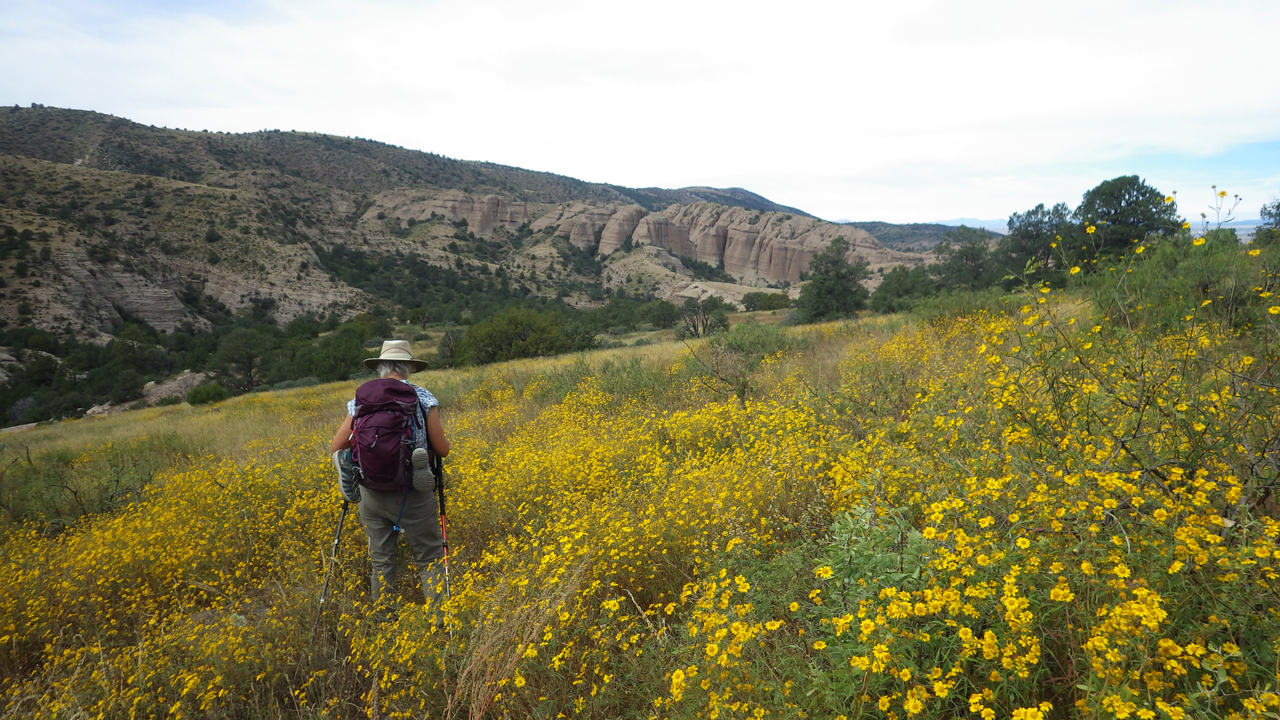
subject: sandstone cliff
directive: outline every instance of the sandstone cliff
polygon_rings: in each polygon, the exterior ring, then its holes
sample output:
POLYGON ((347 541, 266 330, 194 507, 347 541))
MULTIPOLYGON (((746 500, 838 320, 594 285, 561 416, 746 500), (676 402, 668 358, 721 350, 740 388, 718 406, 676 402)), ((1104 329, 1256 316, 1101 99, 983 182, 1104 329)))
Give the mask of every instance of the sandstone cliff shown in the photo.
POLYGON ((529 220, 529 211, 526 203, 494 195, 474 196, 459 190, 448 190, 436 193, 413 189, 398 189, 379 194, 374 203, 365 213, 362 220, 369 221, 380 211, 406 221, 411 219, 417 222, 428 221, 433 214, 440 216, 451 222, 465 220, 470 231, 482 235, 491 233, 497 226, 514 230, 529 220))
POLYGON ((532 222, 531 229, 553 228, 576 246, 608 256, 619 250, 629 239, 633 247, 650 245, 662 248, 675 255, 688 257, 722 268, 742 284, 760 286, 799 282, 813 256, 840 236, 850 243, 849 261, 867 261, 873 269, 901 264, 919 264, 925 256, 886 249, 870 234, 859 229, 779 212, 763 212, 705 202, 697 202, 685 205, 673 205, 661 212, 651 212, 638 205, 570 203, 557 206, 532 222))
POLYGON ((140 319, 161 332, 172 332, 186 323, 198 331, 207 331, 210 327, 208 321, 198 316, 182 303, 172 287, 148 279, 126 269, 119 263, 97 264, 89 258, 83 247, 64 244, 54 256, 56 267, 66 279, 47 289, 45 312, 55 317, 74 318, 80 322, 88 333, 110 331, 114 324, 122 320, 120 309, 140 319))

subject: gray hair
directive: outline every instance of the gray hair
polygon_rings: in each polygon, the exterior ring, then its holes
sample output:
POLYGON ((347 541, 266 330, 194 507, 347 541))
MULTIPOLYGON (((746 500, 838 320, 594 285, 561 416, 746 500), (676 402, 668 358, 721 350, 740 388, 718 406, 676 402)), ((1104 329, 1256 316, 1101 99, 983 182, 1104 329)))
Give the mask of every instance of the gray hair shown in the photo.
POLYGON ((379 377, 384 379, 393 374, 399 375, 405 378, 409 377, 412 373, 412 368, 406 363, 398 361, 384 361, 377 362, 376 370, 379 377))

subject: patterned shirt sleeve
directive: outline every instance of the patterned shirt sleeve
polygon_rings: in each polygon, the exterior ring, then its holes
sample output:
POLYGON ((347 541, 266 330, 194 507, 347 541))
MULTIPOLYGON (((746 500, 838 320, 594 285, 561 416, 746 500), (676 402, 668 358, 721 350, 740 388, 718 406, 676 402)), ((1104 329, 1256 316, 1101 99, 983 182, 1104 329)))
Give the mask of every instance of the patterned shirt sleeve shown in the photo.
POLYGON ((430 409, 430 408, 439 406, 439 403, 432 393, 421 387, 413 385, 420 402, 426 411, 430 409))

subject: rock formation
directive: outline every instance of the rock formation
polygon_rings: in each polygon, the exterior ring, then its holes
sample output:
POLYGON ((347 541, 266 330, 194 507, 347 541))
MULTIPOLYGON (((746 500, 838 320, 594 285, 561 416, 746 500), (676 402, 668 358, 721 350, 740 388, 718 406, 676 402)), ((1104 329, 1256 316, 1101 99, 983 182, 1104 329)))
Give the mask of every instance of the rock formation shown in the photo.
POLYGON ((621 247, 628 238, 632 238, 635 231, 641 219, 650 213, 640 205, 624 205, 611 215, 602 232, 597 252, 603 255, 609 255, 621 247))
POLYGON ((555 207, 530 223, 534 231, 552 227, 579 248, 594 249, 603 257, 615 253, 629 237, 635 247, 649 245, 720 267, 743 284, 753 286, 798 282, 813 256, 841 236, 850 243, 849 261, 867 261, 873 268, 904 264, 916 264, 924 260, 922 255, 888 250, 863 230, 790 214, 757 211, 705 202, 673 205, 661 212, 650 212, 638 205, 568 203, 555 207))
POLYGON ((94 264, 81 247, 65 245, 54 256, 57 269, 68 280, 55 286, 49 298, 49 313, 79 320, 89 329, 110 333, 114 324, 123 319, 117 309, 123 310, 162 332, 171 332, 186 323, 199 330, 209 330, 209 323, 184 306, 173 290, 128 271, 118 264, 94 264))
POLYGON ((921 261, 920 255, 887 250, 865 231, 812 219, 773 212, 766 213, 705 203, 671 207, 663 214, 688 234, 688 245, 683 245, 677 236, 674 247, 659 240, 654 243, 712 264, 722 263, 724 270, 745 285, 759 285, 783 282, 795 283, 808 268, 810 260, 839 236, 851 244, 847 256, 850 261, 867 261, 873 268, 901 264, 915 264, 921 261), (675 247, 691 248, 682 252, 675 247))
POLYGON ((529 220, 529 210, 525 203, 494 195, 474 196, 460 190, 447 190, 434 197, 428 195, 419 190, 399 189, 380 193, 374 206, 367 211, 366 218, 379 212, 384 212, 404 220, 426 221, 434 213, 452 222, 467 220, 467 229, 479 235, 486 235, 499 226, 512 231, 529 220))
POLYGON ((205 382, 209 377, 204 373, 194 373, 188 369, 177 375, 159 383, 152 381, 145 384, 143 388, 143 399, 145 403, 153 404, 167 397, 185 397, 191 390, 205 382))

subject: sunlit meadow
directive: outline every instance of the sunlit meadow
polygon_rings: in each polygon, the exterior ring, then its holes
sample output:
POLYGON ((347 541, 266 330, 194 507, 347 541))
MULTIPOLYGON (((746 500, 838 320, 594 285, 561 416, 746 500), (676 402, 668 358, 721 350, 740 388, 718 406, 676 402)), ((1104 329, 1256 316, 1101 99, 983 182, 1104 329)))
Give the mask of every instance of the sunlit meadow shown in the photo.
POLYGON ((163 437, 174 450, 148 483, 109 508, 66 523, 14 518, 5 533, 0 580, 0 664, 6 713, 17 718, 214 717, 954 718, 1276 718, 1280 705, 1277 478, 1280 473, 1280 307, 1273 307, 1271 254, 1183 239, 1135 250, 1066 292, 1032 284, 1010 301, 1007 312, 873 319, 799 329, 739 325, 727 340, 688 347, 676 344, 414 377, 441 396, 454 449, 448 461, 452 595, 438 607, 424 607, 416 573, 403 573, 395 617, 376 619, 365 602, 367 568, 359 525, 349 518, 339 542, 331 603, 317 604, 341 502, 324 449, 353 384, 249 396, 208 409, 156 408, 105 421, 81 421, 4 437, 6 463, 37 465, 42 453, 67 452, 67 485, 93 485, 83 472, 105 448, 163 437), (1175 287, 1158 261, 1232 264, 1242 299, 1226 311, 1227 296, 1192 280, 1175 287), (34 460, 13 451, 24 443, 36 445, 34 460))

